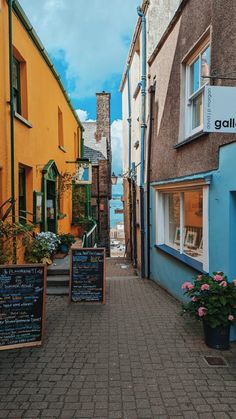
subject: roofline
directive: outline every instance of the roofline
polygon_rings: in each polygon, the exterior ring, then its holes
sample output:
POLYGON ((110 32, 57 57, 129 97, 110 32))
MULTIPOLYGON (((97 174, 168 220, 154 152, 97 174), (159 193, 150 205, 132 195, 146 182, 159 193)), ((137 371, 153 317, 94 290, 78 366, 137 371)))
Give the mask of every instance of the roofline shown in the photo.
POLYGON ((48 54, 40 39, 37 34, 25 13, 23 9, 17 0, 13 1, 13 9, 15 14, 18 18, 28 33, 30 37, 35 45, 54 76, 57 81, 62 92, 72 112, 83 133, 84 129, 83 126, 72 104, 67 92, 64 87, 60 77, 51 60, 50 59, 48 54))
POLYGON ((153 52, 149 58, 148 60, 148 64, 151 65, 162 47, 168 37, 174 28, 181 16, 183 10, 189 0, 182 0, 179 6, 170 22, 160 40, 156 46, 153 52))
MULTIPOLYGON (((137 38, 140 32, 141 26, 141 17, 138 17, 135 28, 130 47, 129 51, 125 68, 123 72, 123 73, 119 89, 121 93, 123 90, 124 86, 127 76, 128 69, 133 56, 134 49, 137 38)), ((143 2, 141 8, 143 13, 146 14, 150 3, 150 0, 143 0, 143 2)))

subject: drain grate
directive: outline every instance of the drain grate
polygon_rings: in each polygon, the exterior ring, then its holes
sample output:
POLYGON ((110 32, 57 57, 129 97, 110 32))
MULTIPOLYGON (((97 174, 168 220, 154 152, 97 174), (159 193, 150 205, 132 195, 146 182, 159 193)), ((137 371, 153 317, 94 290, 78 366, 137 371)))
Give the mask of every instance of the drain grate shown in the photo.
POLYGON ((206 361, 209 366, 227 366, 227 363, 223 357, 208 356, 204 356, 205 361, 206 361))

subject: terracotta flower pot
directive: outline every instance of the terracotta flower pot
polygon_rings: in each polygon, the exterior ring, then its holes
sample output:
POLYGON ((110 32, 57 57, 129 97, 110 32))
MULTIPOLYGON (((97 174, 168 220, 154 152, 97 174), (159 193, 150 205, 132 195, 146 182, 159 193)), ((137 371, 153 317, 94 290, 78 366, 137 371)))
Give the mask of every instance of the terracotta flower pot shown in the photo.
POLYGON ((213 328, 208 324, 204 321, 203 322, 204 336, 206 345, 212 348, 216 349, 225 350, 229 348, 230 344, 229 340, 230 332, 230 325, 228 325, 223 327, 219 327, 213 328))

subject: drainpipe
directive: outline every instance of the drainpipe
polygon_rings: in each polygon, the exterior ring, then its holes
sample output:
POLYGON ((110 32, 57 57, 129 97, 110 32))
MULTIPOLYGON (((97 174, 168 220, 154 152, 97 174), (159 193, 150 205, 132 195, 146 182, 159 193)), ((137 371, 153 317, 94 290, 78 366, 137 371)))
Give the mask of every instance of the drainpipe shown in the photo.
POLYGON ((150 255, 151 233, 150 228, 151 230, 151 218, 150 213, 151 209, 150 194, 150 180, 151 174, 150 165, 151 161, 152 143, 153 130, 154 118, 153 109, 155 93, 156 83, 155 83, 149 88, 150 100, 150 105, 149 103, 150 113, 149 111, 150 116, 149 131, 147 149, 147 278, 150 278, 151 269, 150 268, 151 262, 150 255))
POLYGON ((137 220, 136 211, 136 171, 135 162, 133 162, 132 165, 132 176, 131 180, 132 196, 133 217, 133 265, 135 269, 137 266, 137 231, 136 224, 137 220))
POLYGON ((144 202, 144 175, 145 153, 145 141, 146 119, 146 19, 145 15, 139 6, 137 10, 139 16, 141 17, 142 39, 142 68, 141 87, 142 105, 141 103, 142 108, 141 125, 141 154, 140 177, 140 210, 141 232, 141 277, 144 278, 145 276, 145 225, 144 218, 145 220, 144 207, 145 207, 144 202))
POLYGON ((130 252, 131 260, 133 260, 134 256, 133 242, 134 242, 133 236, 134 232, 133 227, 133 222, 132 220, 133 216, 132 212, 133 208, 132 193, 132 178, 131 173, 132 175, 131 166, 131 150, 132 134, 131 127, 132 129, 131 122, 132 124, 131 113, 131 103, 130 82, 130 67, 128 64, 127 71, 127 76, 128 98, 128 120, 127 118, 128 124, 128 180, 129 196, 128 200, 129 204, 129 222, 130 238, 129 236, 130 242, 130 252))
MULTIPOLYGON (((9 70, 10 92, 10 139, 11 161, 11 197, 14 203, 15 201, 15 162, 14 139, 14 100, 13 77, 13 56, 12 33, 12 7, 14 0, 9 0, 8 7, 8 14, 9 36, 9 70)), ((13 263, 17 263, 16 246, 16 239, 14 236, 13 241, 13 263)), ((15 204, 12 207, 12 223, 16 223, 15 204)))

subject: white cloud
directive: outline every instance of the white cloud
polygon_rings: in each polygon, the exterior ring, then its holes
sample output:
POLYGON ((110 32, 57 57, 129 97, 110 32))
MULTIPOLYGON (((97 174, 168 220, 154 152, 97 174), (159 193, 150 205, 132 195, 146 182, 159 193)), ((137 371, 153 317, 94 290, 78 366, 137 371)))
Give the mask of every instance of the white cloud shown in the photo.
POLYGON ((122 130, 122 120, 115 120, 111 125, 111 133, 112 153, 112 157, 113 155, 112 162, 112 170, 114 170, 115 174, 119 174, 122 172, 123 162, 123 151, 122 130))
POLYGON ((67 79, 73 81, 74 88, 70 95, 82 98, 93 96, 95 92, 103 90, 103 84, 122 72, 128 52, 129 42, 137 17, 136 9, 141 0, 89 0, 89 2, 82 0, 19 0, 46 48, 51 53, 58 57, 62 52, 67 65, 67 79))
POLYGON ((88 112, 81 109, 77 109, 76 112, 81 122, 85 122, 88 118, 88 112))

